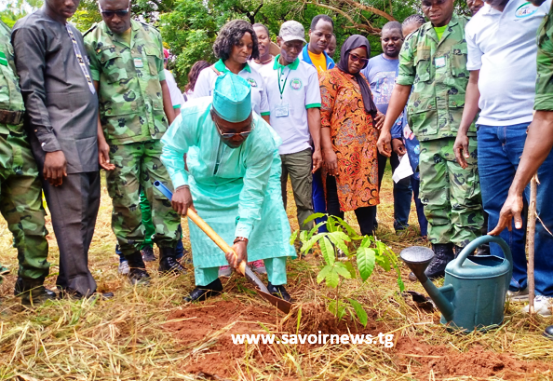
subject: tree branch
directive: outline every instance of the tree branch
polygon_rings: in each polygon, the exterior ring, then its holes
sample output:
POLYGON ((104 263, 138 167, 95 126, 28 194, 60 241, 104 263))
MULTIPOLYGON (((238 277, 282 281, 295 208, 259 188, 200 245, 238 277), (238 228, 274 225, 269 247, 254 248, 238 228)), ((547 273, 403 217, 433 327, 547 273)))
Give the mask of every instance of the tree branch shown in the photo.
POLYGON ((355 21, 351 15, 344 11, 336 7, 321 3, 317 0, 313 0, 309 1, 308 0, 304 0, 304 4, 309 4, 317 6, 331 10, 341 15, 349 21, 352 25, 345 28, 349 29, 356 29, 365 31, 370 34, 376 35, 380 35, 380 28, 374 28, 371 24, 365 25, 367 24, 360 24, 355 21))

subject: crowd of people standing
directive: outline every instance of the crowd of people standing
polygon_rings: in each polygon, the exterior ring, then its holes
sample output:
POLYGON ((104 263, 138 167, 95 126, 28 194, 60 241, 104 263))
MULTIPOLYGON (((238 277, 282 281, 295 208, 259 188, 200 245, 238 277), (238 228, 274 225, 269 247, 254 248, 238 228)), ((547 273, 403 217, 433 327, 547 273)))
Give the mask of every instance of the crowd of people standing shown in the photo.
MULTIPOLYGON (((384 24, 381 34, 382 54, 372 57, 368 38, 354 34, 337 47, 333 19, 325 14, 314 17, 306 34, 303 24, 292 20, 282 23, 274 45, 267 26, 234 19, 221 27, 213 47, 217 63, 197 62, 191 70, 183 93, 166 67, 169 55, 156 28, 132 19, 129 0, 99 0, 102 20, 83 35, 67 20, 75 13, 79 0, 46 0, 43 8, 18 21, 11 32, 3 23, 1 33, 0 149, 2 166, 0 208, 13 234, 20 265, 14 293, 30 304, 58 297, 42 285, 49 269, 42 191, 46 198, 60 252, 60 271, 56 284, 62 296, 81 298, 96 294, 96 284, 88 268, 88 254, 100 202, 100 169, 105 170, 108 192, 113 204, 112 225, 120 258, 119 270, 134 285, 150 284, 144 261, 156 261, 152 244, 159 246, 159 272, 184 274, 181 219, 191 207, 226 241, 233 244, 233 252, 223 253, 192 223, 189 228, 196 287, 185 300, 202 300, 223 291, 220 279, 245 260, 257 273, 267 273, 269 292, 291 301, 286 288, 286 259, 295 255, 286 214, 288 178, 291 184, 300 230, 307 230, 326 219, 304 222, 315 212, 343 218, 345 212, 354 211, 363 235, 375 234, 382 181, 388 156, 393 170, 407 159, 413 174, 394 182, 394 228, 398 234, 407 229, 411 203, 414 198, 421 236, 429 241, 436 256, 425 272, 432 280, 443 276, 446 265, 470 242, 484 233, 499 234, 512 246, 514 269, 508 297, 520 300, 528 299, 523 211, 529 200, 525 188, 534 173, 538 172, 538 225, 536 239, 536 310, 543 315, 551 315, 553 292, 553 263, 546 253, 553 243, 553 213, 545 198, 553 184, 551 145, 553 51, 550 0, 535 4, 520 0, 470 1, 471 18, 455 13, 453 0, 421 0, 422 14, 384 24), (153 185, 157 180, 175 192, 169 201, 153 185), (339 48, 339 61, 332 59, 339 48), (514 215, 515 229, 509 227, 514 215)), ((498 246, 490 246, 491 255, 501 255, 498 246)))

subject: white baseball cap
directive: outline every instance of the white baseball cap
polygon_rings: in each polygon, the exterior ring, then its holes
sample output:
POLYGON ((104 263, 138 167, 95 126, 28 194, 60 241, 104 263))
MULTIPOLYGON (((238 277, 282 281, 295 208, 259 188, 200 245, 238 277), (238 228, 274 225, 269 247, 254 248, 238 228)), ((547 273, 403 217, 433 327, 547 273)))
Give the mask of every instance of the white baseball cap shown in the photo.
POLYGON ((279 36, 284 42, 293 41, 303 41, 304 43, 308 43, 305 39, 305 30, 302 24, 294 20, 290 20, 283 23, 280 29, 279 36))

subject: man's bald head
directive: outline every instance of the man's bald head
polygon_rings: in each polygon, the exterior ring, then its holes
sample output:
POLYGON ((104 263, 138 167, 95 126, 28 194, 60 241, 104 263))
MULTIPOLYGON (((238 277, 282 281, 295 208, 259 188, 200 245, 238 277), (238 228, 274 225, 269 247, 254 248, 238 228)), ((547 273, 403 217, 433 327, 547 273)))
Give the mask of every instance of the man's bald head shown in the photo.
POLYGON ((130 10, 131 6, 130 0, 99 0, 99 6, 103 20, 111 31, 116 34, 122 34, 130 28, 131 24, 131 14, 130 10))

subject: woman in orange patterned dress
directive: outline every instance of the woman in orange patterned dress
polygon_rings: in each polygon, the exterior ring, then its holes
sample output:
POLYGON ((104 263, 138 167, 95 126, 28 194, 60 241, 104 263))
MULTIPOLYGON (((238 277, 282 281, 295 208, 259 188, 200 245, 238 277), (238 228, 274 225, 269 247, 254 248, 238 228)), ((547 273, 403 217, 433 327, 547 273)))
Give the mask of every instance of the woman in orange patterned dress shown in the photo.
POLYGON ((355 211, 360 227, 362 235, 373 235, 376 212, 376 206, 379 202, 377 148, 378 133, 373 122, 377 112, 367 80, 360 72, 367 64, 371 46, 365 37, 358 35, 351 35, 341 48, 341 59, 337 67, 321 74, 320 83, 322 101, 321 112, 321 135, 324 152, 325 167, 324 176, 328 214, 343 218, 344 211, 355 211))

